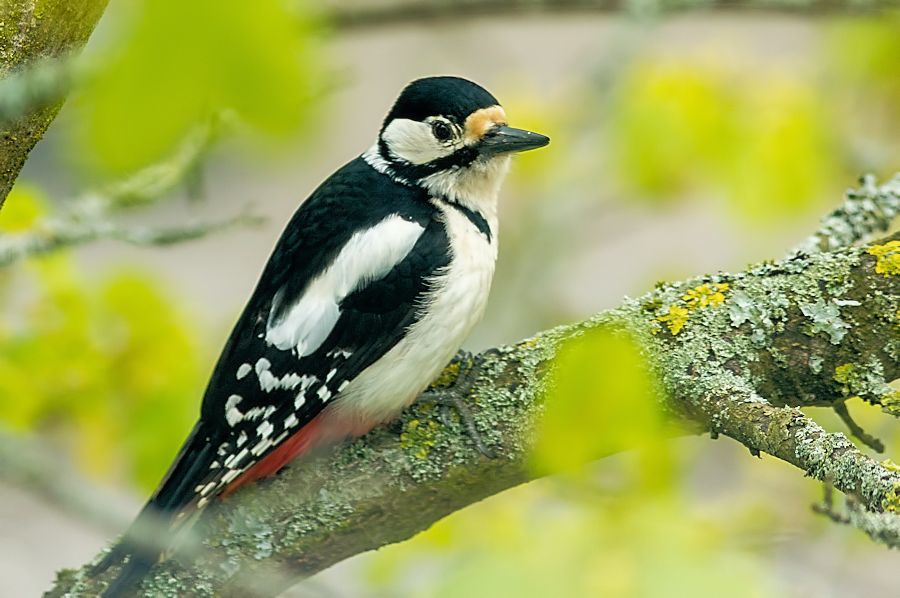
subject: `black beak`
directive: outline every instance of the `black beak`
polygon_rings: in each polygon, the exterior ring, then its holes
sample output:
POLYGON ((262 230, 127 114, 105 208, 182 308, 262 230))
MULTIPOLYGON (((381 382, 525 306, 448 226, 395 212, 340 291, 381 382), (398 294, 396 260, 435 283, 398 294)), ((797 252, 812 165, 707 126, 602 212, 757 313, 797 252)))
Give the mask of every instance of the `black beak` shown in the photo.
POLYGON ((488 131, 482 139, 478 147, 480 155, 489 156, 505 153, 525 151, 545 146, 550 142, 549 138, 543 135, 529 131, 505 126, 495 126, 488 131))

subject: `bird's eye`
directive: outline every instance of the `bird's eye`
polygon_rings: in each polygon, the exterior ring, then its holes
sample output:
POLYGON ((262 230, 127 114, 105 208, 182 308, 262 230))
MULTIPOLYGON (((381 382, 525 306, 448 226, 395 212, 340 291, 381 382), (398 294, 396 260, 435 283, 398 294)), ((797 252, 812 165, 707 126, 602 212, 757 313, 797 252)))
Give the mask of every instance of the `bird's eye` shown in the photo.
POLYGON ((435 121, 432 125, 432 132, 435 138, 440 141, 443 142, 450 140, 453 135, 451 127, 446 123, 442 121, 435 121))

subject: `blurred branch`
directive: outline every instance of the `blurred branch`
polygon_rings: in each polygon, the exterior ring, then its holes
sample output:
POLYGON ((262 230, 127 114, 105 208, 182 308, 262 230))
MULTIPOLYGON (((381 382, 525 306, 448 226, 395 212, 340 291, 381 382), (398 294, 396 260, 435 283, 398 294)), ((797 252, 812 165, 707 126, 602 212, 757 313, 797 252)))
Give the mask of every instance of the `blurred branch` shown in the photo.
POLYGON ((48 222, 41 231, 18 235, 8 235, 0 238, 0 268, 25 257, 40 256, 57 250, 76 246, 103 239, 116 240, 135 245, 150 245, 163 246, 201 238, 217 232, 243 226, 252 226, 261 224, 264 220, 260 217, 247 213, 216 221, 156 228, 148 227, 128 227, 102 218, 68 221, 48 222))
POLYGON ((543 14, 625 13, 642 14, 660 14, 693 10, 734 10, 780 12, 809 14, 832 13, 863 13, 897 8, 900 4, 897 0, 813 0, 801 2, 794 0, 455 0, 402 0, 374 2, 332 2, 327 14, 329 20, 335 28, 347 30, 413 24, 470 20, 475 18, 543 14))
MULTIPOLYGON (((900 250, 900 233, 869 247, 845 246, 756 265, 741 273, 723 273, 660 286, 648 294, 578 324, 559 327, 513 345, 487 350, 473 359, 474 384, 466 394, 454 383, 460 364, 451 364, 441 378, 467 402, 478 434, 496 456, 490 459, 477 449, 461 422, 445 421, 427 401, 413 405, 397 421, 355 441, 293 464, 273 480, 251 486, 212 507, 201 533, 205 548, 196 559, 171 559, 156 567, 142 586, 147 595, 274 596, 295 582, 356 554, 411 537, 448 514, 535 477, 527 462, 541 417, 553 362, 562 344, 601 326, 621 328, 636 338, 667 392, 666 408, 671 414, 715 435, 728 436, 749 448, 752 454, 766 453, 798 467, 798 473, 826 481, 853 501, 847 520, 883 544, 900 548, 900 471, 863 454, 843 433, 828 433, 798 408, 810 405, 841 406, 850 396, 866 399, 894 415, 900 414, 900 398, 886 383, 900 376, 900 293, 894 259, 900 250), (722 301, 703 303, 691 300, 714 288, 722 301)), ((95 595, 107 578, 92 579, 87 568, 62 572, 49 596, 95 595)))
POLYGON ((67 460, 52 452, 35 439, 17 435, 6 429, 0 427, 0 479, 20 487, 77 517, 79 521, 112 533, 128 522, 128 514, 125 509, 114 507, 119 501, 105 495, 97 488, 73 474, 67 460))
POLYGON ((123 209, 145 205, 156 201, 183 183, 194 174, 216 138, 219 125, 217 121, 200 128, 187 138, 169 160, 148 167, 123 180, 86 193, 64 203, 63 213, 38 222, 31 230, 20 234, 7 234, 0 236, 0 268, 23 258, 41 255, 54 251, 104 239, 116 240, 136 245, 167 245, 200 238, 216 232, 240 226, 252 226, 262 223, 262 219, 247 212, 216 221, 185 224, 159 228, 126 226, 115 221, 115 214, 123 209))
MULTIPOLYGON (((6 0, 0 4, 0 78, 5 79, 20 71, 30 68, 39 63, 45 64, 53 59, 66 58, 79 50, 84 45, 106 7, 107 0, 74 0, 62 2, 52 2, 29 0, 6 0)), ((28 155, 55 117, 61 105, 61 98, 48 104, 42 102, 14 120, 0 122, 0 208, 13 185, 28 155)), ((8 107, 16 102, 6 98, 3 103, 8 107)))

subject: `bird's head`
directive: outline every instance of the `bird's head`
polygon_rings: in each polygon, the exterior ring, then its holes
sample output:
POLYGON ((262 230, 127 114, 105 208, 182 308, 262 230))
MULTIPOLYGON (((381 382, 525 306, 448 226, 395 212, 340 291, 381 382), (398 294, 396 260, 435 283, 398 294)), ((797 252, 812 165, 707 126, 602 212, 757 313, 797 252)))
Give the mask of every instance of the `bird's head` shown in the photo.
POLYGON ((506 114, 494 96, 477 84, 459 77, 440 76, 420 79, 412 82, 403 90, 385 119, 374 150, 381 165, 394 176, 456 201, 471 204, 495 198, 497 190, 508 168, 509 156, 513 153, 538 148, 548 144, 550 138, 536 133, 508 126, 506 114))

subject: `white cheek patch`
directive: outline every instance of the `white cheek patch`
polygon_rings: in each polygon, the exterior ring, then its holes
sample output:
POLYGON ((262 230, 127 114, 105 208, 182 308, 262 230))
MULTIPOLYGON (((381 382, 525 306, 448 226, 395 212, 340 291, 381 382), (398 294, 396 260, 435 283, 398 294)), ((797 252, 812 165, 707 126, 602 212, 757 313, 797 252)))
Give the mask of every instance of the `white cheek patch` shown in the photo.
POLYGON ((420 165, 451 155, 458 147, 458 145, 440 143, 432 134, 431 126, 427 123, 402 118, 392 120, 384 130, 382 134, 382 138, 393 155, 413 164, 420 165))
MULTIPOLYGON (((270 311, 265 337, 266 343, 281 350, 292 350, 301 358, 317 350, 332 331, 340 316, 340 302, 354 291, 370 281, 382 278, 408 255, 425 229, 419 224, 393 214, 371 228, 357 232, 349 240, 329 267, 311 281, 299 298, 288 309, 281 311, 277 296, 270 311)), ((263 385, 295 388, 302 379, 287 378, 277 379, 273 378, 263 385)), ((263 381, 261 369, 259 362, 256 369, 262 385, 263 381)))

